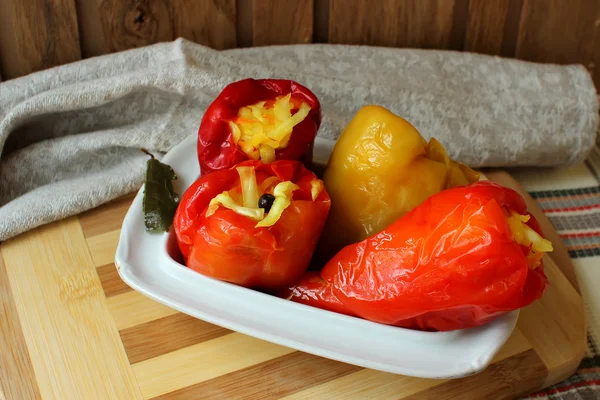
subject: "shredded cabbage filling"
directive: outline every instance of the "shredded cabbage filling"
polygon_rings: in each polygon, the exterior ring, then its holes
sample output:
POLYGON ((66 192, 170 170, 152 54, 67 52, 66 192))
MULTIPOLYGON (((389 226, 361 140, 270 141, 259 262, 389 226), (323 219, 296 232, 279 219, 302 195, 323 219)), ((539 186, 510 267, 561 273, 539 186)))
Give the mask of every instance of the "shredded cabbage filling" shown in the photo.
POLYGON ((268 163, 275 161, 275 150, 287 147, 294 127, 304 120, 308 115, 311 109, 308 103, 301 101, 298 107, 296 107, 297 99, 291 100, 291 94, 277 97, 272 104, 268 104, 264 101, 241 108, 235 121, 229 122, 234 142, 252 159, 268 163), (295 108, 299 108, 293 115, 291 111, 295 108))
MULTIPOLYGON (((264 180, 261 185, 257 185, 256 176, 254 167, 236 167, 240 179, 241 197, 236 190, 225 191, 214 197, 210 202, 205 214, 206 217, 213 215, 220 206, 257 221, 256 227, 269 227, 274 225, 281 217, 286 208, 290 205, 293 197, 293 192, 299 188, 299 186, 290 181, 280 181, 275 177, 269 177, 264 180), (276 198, 267 214, 263 208, 258 207, 260 197, 268 191, 274 184, 271 194, 276 198)), ((323 190, 323 185, 320 180, 316 179, 311 182, 311 195, 313 202, 323 190)))
POLYGON ((530 248, 530 253, 528 256, 528 260, 532 266, 536 267, 536 266, 540 265, 540 261, 544 253, 553 251, 553 247, 551 242, 541 236, 534 230, 525 223, 530 220, 530 215, 521 215, 514 212, 508 219, 509 228, 516 243, 530 248))

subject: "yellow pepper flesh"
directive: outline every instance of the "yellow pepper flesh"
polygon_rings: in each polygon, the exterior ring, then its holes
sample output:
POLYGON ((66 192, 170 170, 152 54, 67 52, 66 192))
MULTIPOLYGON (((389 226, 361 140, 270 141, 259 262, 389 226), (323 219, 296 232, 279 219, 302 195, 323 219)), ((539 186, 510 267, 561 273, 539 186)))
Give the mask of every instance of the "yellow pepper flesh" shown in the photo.
POLYGON ((444 147, 434 138, 428 143, 408 121, 379 106, 370 105, 361 108, 343 131, 334 148, 325 171, 323 182, 333 202, 323 236, 325 242, 321 246, 329 256, 349 244, 358 242, 381 231, 432 195, 444 189, 468 184, 479 180, 479 174, 469 168, 450 159, 444 147))

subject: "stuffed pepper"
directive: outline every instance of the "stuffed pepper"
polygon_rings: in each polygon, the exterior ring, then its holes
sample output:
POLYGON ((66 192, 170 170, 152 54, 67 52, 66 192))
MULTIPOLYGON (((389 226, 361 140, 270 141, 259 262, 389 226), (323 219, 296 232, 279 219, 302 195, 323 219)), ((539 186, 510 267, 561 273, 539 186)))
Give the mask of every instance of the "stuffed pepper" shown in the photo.
POLYGON ((391 325, 421 330, 444 331, 473 327, 486 323, 507 312, 526 306, 542 296, 548 283, 545 275, 542 259, 543 254, 552 250, 552 244, 544 238, 537 222, 527 211, 523 198, 512 190, 487 181, 481 181, 468 186, 445 190, 431 197, 381 232, 358 243, 346 247, 332 258, 320 273, 311 272, 282 294, 294 301, 337 312, 391 325))
POLYGON ((197 150, 201 173, 204 174, 228 168, 247 160, 259 160, 266 164, 280 159, 301 160, 308 164, 311 162, 314 140, 321 121, 321 111, 320 104, 315 94, 305 87, 291 80, 265 79, 256 80, 250 78, 229 84, 210 105, 203 116, 198 132, 197 150))
POLYGON ((319 251, 326 260, 346 245, 360 241, 382 230, 430 196, 444 189, 472 183, 479 179, 479 175, 468 167, 450 159, 443 146, 433 137, 428 143, 409 122, 382 107, 372 105, 361 108, 343 131, 333 150, 324 174, 323 180, 332 200, 332 208, 323 236, 326 240, 319 245, 319 251))
POLYGON ((186 264, 189 268, 208 276, 247 287, 268 290, 277 289, 290 284, 301 276, 307 268, 330 208, 330 200, 322 182, 298 161, 284 160, 265 165, 260 161, 247 161, 232 168, 202 176, 186 190, 177 209, 173 225, 179 248, 186 264))

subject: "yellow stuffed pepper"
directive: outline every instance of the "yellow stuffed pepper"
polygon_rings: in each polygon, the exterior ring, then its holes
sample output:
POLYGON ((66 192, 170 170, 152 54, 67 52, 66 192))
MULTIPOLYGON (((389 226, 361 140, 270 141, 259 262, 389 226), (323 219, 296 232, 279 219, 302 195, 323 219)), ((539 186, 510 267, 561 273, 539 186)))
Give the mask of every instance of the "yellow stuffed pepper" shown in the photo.
POLYGON ((320 247, 321 256, 329 257, 348 244, 361 241, 374 234, 378 233, 431 196, 447 188, 466 185, 479 180, 479 175, 469 167, 451 160, 443 146, 433 137, 428 143, 409 122, 380 106, 369 105, 360 109, 342 133, 335 146, 324 174, 324 184, 331 197, 331 208, 320 247))

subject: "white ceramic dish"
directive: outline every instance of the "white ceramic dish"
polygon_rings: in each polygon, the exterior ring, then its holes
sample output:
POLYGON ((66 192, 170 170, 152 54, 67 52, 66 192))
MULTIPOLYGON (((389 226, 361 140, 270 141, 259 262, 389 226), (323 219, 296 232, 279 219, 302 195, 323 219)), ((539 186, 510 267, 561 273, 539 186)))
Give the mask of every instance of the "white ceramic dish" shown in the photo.
MULTIPOLYGON (((176 246, 174 236, 170 234, 150 234, 145 231, 142 210, 143 187, 134 200, 124 220, 115 260, 121 278, 134 289, 167 306, 202 320, 261 339, 309 353, 376 370, 424 378, 455 378, 477 373, 486 367, 510 335, 517 321, 518 311, 512 312, 487 325, 472 329, 450 332, 422 332, 387 326, 314 308, 206 277, 187 268, 169 255, 176 246)), ((181 194, 199 175, 194 134, 167 154, 163 160, 173 167, 179 178, 175 188, 181 194)), ((315 144, 315 162, 326 164, 334 142, 318 140, 315 144)))

